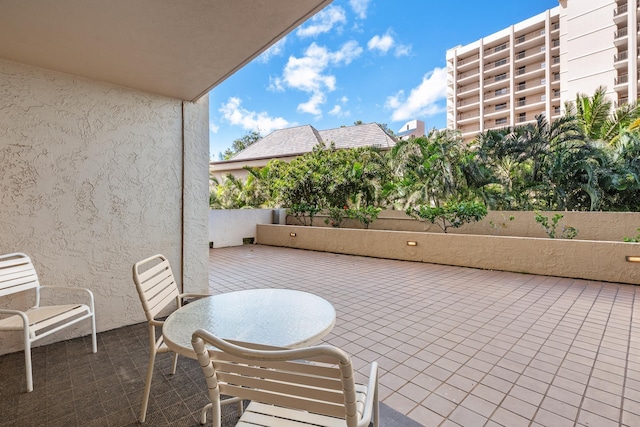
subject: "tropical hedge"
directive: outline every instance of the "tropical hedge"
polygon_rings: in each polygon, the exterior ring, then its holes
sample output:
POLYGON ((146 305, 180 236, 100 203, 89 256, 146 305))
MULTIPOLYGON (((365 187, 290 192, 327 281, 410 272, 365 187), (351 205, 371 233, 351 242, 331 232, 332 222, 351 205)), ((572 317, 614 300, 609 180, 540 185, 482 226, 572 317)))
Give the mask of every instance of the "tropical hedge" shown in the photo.
POLYGON ((482 213, 480 206, 493 210, 515 210, 640 211, 640 110, 633 104, 614 109, 604 95, 606 90, 600 87, 593 96, 577 95, 575 102, 565 104, 565 115, 550 122, 538 115, 533 123, 483 132, 472 142, 467 144, 455 130, 431 130, 427 136, 399 141, 392 150, 384 151, 373 147, 337 150, 333 145, 317 145, 314 150, 291 161, 272 160, 264 168, 249 168, 248 180, 239 180, 229 175, 221 182, 213 181, 210 199, 211 208, 285 207, 304 224, 310 225, 319 211, 328 211, 327 223, 338 227, 345 218, 357 218, 367 226, 382 209, 401 209, 425 219, 437 212, 450 212, 453 206, 463 206, 467 212, 482 213))

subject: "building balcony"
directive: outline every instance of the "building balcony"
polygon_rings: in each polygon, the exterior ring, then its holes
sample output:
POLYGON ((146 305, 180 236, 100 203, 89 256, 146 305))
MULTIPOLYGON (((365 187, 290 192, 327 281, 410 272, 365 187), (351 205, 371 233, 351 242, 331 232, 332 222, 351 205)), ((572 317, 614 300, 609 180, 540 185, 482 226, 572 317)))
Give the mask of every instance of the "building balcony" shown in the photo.
POLYGON ((536 30, 523 35, 517 36, 515 38, 514 46, 514 50, 519 51, 517 50, 527 49, 531 48, 537 45, 543 45, 546 35, 545 28, 540 28, 536 30))
POLYGON ((459 59, 456 63, 456 67, 459 73, 463 73, 475 67, 477 68, 479 65, 479 53, 466 57, 459 59))
POLYGON ((503 73, 498 75, 487 78, 483 81, 483 82, 485 89, 499 84, 503 85, 509 81, 509 73, 503 73))
POLYGON ((471 94, 477 92, 480 86, 478 82, 474 84, 457 87, 459 88, 457 90, 458 96, 463 96, 471 94))
POLYGON ((617 85, 627 84, 629 80, 629 78, 628 74, 623 74, 625 75, 620 75, 614 80, 614 84, 617 85))
POLYGON ((625 70, 628 66, 628 51, 626 50, 624 51, 619 53, 615 55, 614 56, 614 66, 618 71, 620 74, 620 70, 625 70))
POLYGON ((489 101, 490 101, 491 105, 499 101, 501 101, 509 98, 510 91, 506 88, 503 89, 494 91, 491 91, 484 94, 484 101, 486 106, 489 101))
POLYGON ((515 53, 514 57, 515 59, 514 63, 516 67, 537 63, 541 63, 545 58, 546 48, 544 45, 540 45, 533 48, 531 48, 523 52, 519 52, 515 53))
POLYGON ((484 54, 485 61, 486 60, 493 59, 499 54, 504 54, 505 51, 508 51, 509 47, 509 43, 510 42, 506 41, 505 42, 498 44, 495 46, 485 49, 484 54))
POLYGON ((525 80, 530 80, 534 79, 543 78, 545 74, 545 67, 542 66, 542 64, 531 64, 533 65, 527 66, 523 69, 516 69, 515 73, 516 75, 516 83, 525 80))
POLYGON ((619 30, 614 33, 614 45, 618 47, 625 46, 628 44, 628 28, 626 27, 619 30))
POLYGON ((628 6, 627 4, 623 4, 614 9, 613 16, 614 14, 613 18, 615 23, 625 22, 627 19, 628 6))
POLYGON ((475 68, 477 69, 472 70, 462 73, 457 76, 457 82, 459 86, 462 85, 468 84, 474 80, 478 80, 479 78, 479 69, 475 68))
POLYGON ((478 107, 479 103, 479 98, 480 97, 476 96, 471 98, 460 100, 456 103, 456 108, 458 112, 466 112, 478 107))
POLYGON ((458 126, 462 126, 470 124, 479 121, 479 110, 474 110, 476 111, 462 113, 458 114, 456 118, 456 123, 457 121, 458 126))
POLYGON ((503 71, 507 71, 509 70, 510 62, 507 58, 502 58, 502 59, 495 61, 490 62, 485 64, 484 69, 485 72, 491 71, 493 73, 497 73, 503 71))

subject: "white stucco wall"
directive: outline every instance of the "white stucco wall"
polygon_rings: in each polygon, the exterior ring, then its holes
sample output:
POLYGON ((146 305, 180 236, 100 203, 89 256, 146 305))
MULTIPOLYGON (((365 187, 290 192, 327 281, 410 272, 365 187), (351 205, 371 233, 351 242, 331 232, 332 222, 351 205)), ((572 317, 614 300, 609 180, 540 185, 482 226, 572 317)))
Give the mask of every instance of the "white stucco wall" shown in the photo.
POLYGON ((244 238, 256 238, 256 224, 286 224, 287 209, 279 209, 211 209, 208 214, 209 222, 209 242, 213 248, 220 248, 236 246, 242 246, 244 238))
MULTIPOLYGON (((181 101, 0 60, 0 253, 19 251, 30 254, 43 284, 86 287, 95 292, 98 330, 106 330, 145 320, 131 276, 131 267, 136 260, 161 252, 169 258, 177 279, 181 281, 184 254, 184 270, 189 281, 206 281, 208 161, 207 100, 196 103, 185 103, 185 134, 183 147, 183 107, 181 101), (188 222, 183 226, 183 208, 188 222), (183 173, 183 149, 186 166, 183 173)), ((23 347, 18 336, 0 333, 0 353, 19 350, 23 347)), ((81 323, 73 332, 55 335, 58 339, 89 332, 88 324, 81 323)), ((26 305, 28 298, 2 298, 0 305, 26 305)), ((187 285, 200 290, 201 285, 187 285)))

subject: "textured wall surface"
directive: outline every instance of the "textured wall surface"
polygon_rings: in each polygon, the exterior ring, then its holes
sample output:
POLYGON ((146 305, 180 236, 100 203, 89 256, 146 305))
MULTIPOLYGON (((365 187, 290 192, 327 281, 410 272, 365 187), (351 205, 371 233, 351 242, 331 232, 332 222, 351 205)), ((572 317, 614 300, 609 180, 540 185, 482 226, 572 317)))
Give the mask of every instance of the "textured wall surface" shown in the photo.
POLYGON ((205 96, 195 103, 185 103, 185 138, 184 166, 185 174, 184 197, 184 260, 183 291, 193 293, 208 293, 208 243, 209 179, 209 121, 208 96, 205 96))
POLYGON ((273 224, 275 219, 277 224, 286 224, 286 209, 211 209, 209 212, 209 237, 208 241, 213 244, 213 248, 219 248, 243 245, 243 238, 256 238, 256 224, 273 224))
MULTIPOLYGON (((0 60, 0 253, 20 251, 31 255, 43 284, 88 287, 96 297, 98 329, 105 330, 145 320, 131 277, 131 267, 135 261, 159 252, 169 257, 178 281, 181 277, 183 172, 182 105, 181 101, 0 60)), ((21 349, 21 343, 16 337, 0 333, 0 353, 21 349)), ((1 306, 28 304, 28 297, 0 299, 1 306)), ((88 333, 89 327, 82 323, 74 331, 56 337, 88 333)), ((189 109, 200 118, 207 105, 190 104, 189 109)), ((187 228, 200 229, 207 226, 206 199, 202 225, 192 225, 187 228)), ((208 147, 207 137, 201 141, 190 140, 190 146, 208 147)), ((206 248, 206 232, 203 232, 202 246, 206 248)), ((195 270, 203 269, 201 260, 195 270)), ((193 172, 186 179, 195 179, 193 172)), ((207 178, 200 186, 207 186, 207 178)), ((203 134, 199 129, 196 138, 203 134)))

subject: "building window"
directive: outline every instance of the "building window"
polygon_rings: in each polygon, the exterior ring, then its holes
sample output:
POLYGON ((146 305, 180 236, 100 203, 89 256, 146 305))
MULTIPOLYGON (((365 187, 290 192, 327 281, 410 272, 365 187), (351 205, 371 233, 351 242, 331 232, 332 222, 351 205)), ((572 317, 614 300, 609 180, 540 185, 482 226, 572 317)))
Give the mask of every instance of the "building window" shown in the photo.
POLYGON ((542 101, 546 101, 546 95, 541 95, 540 100, 542 101))
POLYGON ((560 114, 561 110, 561 107, 559 106, 555 106, 554 109, 554 114, 560 114))
POLYGON ((523 51, 518 52, 516 55, 516 59, 524 59, 526 56, 526 51, 523 50, 523 51))
POLYGON ((541 52, 545 52, 546 50, 546 46, 542 46, 540 49, 541 52))
POLYGON ((503 125, 507 124, 507 119, 506 117, 502 117, 495 120, 495 125, 503 125))
POLYGON ((506 79, 507 78, 507 74, 505 73, 501 73, 503 74, 496 75, 495 78, 495 82, 501 81, 506 79))
POLYGON ((540 82, 541 86, 542 85, 546 84, 546 79, 541 79, 540 82))
POLYGON ((526 113, 520 113, 518 117, 518 122, 521 123, 526 121, 526 113))
POLYGON ((561 44, 560 43, 559 39, 554 39, 552 42, 553 47, 557 47, 561 44))
POLYGON ((524 35, 517 37, 517 43, 522 43, 526 40, 526 36, 524 35))
POLYGON ((525 106, 526 104, 526 97, 520 97, 518 100, 518 106, 525 106))
POLYGON ((498 111, 503 110, 507 108, 507 104, 506 102, 504 103, 496 104, 495 107, 495 111, 498 111))
POLYGON ((522 75, 526 73, 526 66, 522 66, 517 69, 517 75, 522 75))
POLYGON ((507 44, 506 42, 502 44, 495 47, 494 52, 499 52, 506 49, 507 48, 507 44))
POLYGON ((518 82, 517 90, 522 91, 520 90, 525 90, 526 88, 526 82, 520 82, 519 84, 518 82))
POLYGON ((540 31, 540 35, 542 36, 546 34, 544 33, 546 33, 544 29, 540 31))
POLYGON ((507 93, 507 88, 502 88, 495 91, 495 96, 497 96, 502 95, 507 93))
POLYGON ((540 69, 541 68, 542 69, 546 68, 546 62, 542 62, 541 65, 540 69))
POLYGON ((494 67, 498 67, 507 63, 507 59, 505 58, 495 61, 494 66, 494 67))
POLYGON ((554 89, 554 97, 560 97, 560 89, 554 89))

